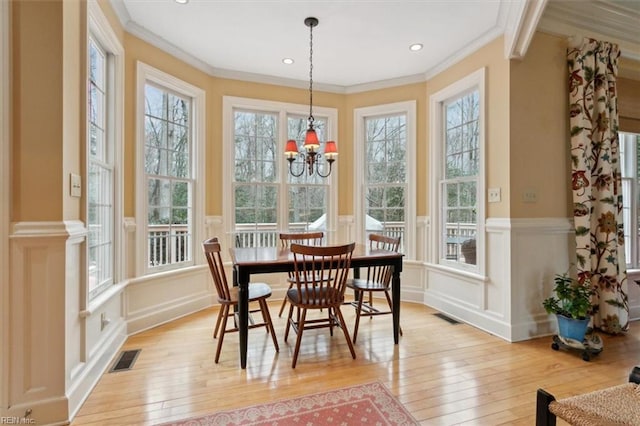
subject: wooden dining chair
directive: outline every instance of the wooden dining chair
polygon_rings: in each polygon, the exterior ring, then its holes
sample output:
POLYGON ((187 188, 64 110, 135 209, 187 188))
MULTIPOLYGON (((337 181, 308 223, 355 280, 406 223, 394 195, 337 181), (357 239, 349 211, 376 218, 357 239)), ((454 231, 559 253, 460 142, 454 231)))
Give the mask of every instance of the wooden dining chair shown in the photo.
POLYGON ((294 285, 287 292, 287 299, 290 305, 285 334, 285 342, 287 341, 289 330, 293 329, 297 334, 296 342, 292 362, 292 368, 296 367, 303 331, 309 329, 328 327, 332 336, 334 327, 341 328, 350 350, 353 360, 357 357, 341 311, 348 275, 355 243, 345 245, 333 246, 311 246, 296 244, 292 244, 290 248, 294 256, 294 285), (328 313, 326 317, 314 319, 307 319, 307 310, 326 309, 328 313), (299 309, 299 315, 294 316, 294 308, 299 309))
MULTIPOLYGON (((203 250, 209 266, 216 290, 219 302, 221 306, 217 318, 213 334, 214 339, 218 337, 218 342, 215 357, 215 363, 218 363, 221 350, 225 334, 229 332, 234 332, 238 331, 236 318, 234 318, 233 327, 227 329, 227 319, 234 316, 234 310, 230 309, 238 306, 238 287, 229 287, 221 255, 221 247, 218 239, 215 237, 202 242, 203 250)), ((266 300, 271 296, 272 292, 270 286, 264 283, 250 283, 248 288, 249 290, 249 301, 250 307, 252 302, 258 302, 259 308, 255 309, 249 308, 249 314, 254 313, 261 312, 263 321, 260 323, 250 322, 248 328, 266 327, 267 331, 270 332, 276 351, 280 350, 266 300)))
MULTIPOLYGON (((320 231, 316 231, 314 232, 280 233, 279 236, 282 248, 290 248, 292 243, 318 246, 323 244, 324 232, 320 231)), ((293 285, 294 281, 293 276, 293 272, 289 272, 287 281, 288 285, 287 292, 293 285)), ((287 302, 287 298, 285 293, 279 312, 278 316, 281 317, 287 302)))
MULTIPOLYGON (((377 315, 392 314, 393 310, 392 301, 390 293, 390 287, 392 275, 392 269, 391 265, 383 265, 379 266, 371 266, 367 268, 366 278, 348 280, 347 287, 354 290, 355 299, 351 304, 356 308, 356 319, 353 334, 353 342, 356 342, 359 324, 361 316, 367 316, 372 317, 377 315), (389 308, 381 310, 373 306, 373 292, 384 293, 389 308), (368 296, 368 302, 364 302, 365 294, 368 296)), ((395 238, 377 234, 369 234, 369 243, 370 249, 383 249, 397 252, 399 249, 400 241, 399 237, 395 238)), ((401 327, 399 331, 402 336, 401 327)))

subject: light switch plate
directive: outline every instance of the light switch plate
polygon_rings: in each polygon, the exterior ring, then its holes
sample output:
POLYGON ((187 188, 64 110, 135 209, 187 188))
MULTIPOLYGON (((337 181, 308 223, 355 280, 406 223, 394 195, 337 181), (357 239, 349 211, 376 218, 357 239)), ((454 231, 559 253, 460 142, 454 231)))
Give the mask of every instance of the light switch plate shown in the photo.
POLYGON ((81 197, 82 192, 81 181, 81 176, 77 174, 71 173, 70 176, 70 195, 73 197, 81 197))

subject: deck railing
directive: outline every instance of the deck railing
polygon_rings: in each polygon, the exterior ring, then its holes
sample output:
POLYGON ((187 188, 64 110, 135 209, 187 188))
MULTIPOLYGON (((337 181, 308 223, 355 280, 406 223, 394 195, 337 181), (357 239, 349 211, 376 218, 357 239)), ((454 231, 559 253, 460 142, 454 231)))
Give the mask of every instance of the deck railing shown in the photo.
POLYGON ((189 231, 188 225, 149 225, 148 242, 148 265, 153 267, 182 262, 191 260, 191 235, 189 231))
MULTIPOLYGON (((150 225, 149 229, 148 242, 148 266, 159 266, 191 260, 191 236, 187 225, 150 225)), ((265 223, 266 224, 238 225, 233 235, 236 247, 274 247, 279 244, 277 224, 265 223)), ((464 260, 460 250, 460 245, 466 240, 475 238, 476 227, 472 224, 464 225, 452 224, 447 226, 446 257, 451 260, 464 260)), ((404 252, 405 227, 403 222, 387 222, 382 230, 370 230, 366 233, 378 233, 393 237, 400 237, 401 243, 400 251, 404 252)), ((291 224, 288 231, 303 232, 307 229, 305 223, 291 224)))

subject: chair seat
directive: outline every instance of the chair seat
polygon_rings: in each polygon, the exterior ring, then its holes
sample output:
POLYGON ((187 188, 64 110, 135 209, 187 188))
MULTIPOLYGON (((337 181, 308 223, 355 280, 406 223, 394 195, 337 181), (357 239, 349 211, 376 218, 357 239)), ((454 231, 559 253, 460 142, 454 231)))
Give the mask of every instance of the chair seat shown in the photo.
MULTIPOLYGON (((272 293, 271 287, 265 283, 257 283, 251 282, 249 286, 249 302, 252 302, 262 298, 270 297, 272 293)), ((238 287, 233 287, 229 289, 230 295, 230 300, 227 300, 218 298, 218 303, 234 304, 238 303, 238 287)))
POLYGON ((355 290, 366 291, 383 291, 387 289, 387 286, 383 283, 362 279, 353 279, 347 281, 347 287, 355 290))
MULTIPOLYGON (((319 308, 327 305, 327 299, 333 299, 335 296, 335 289, 331 288, 324 288, 320 290, 313 288, 308 289, 304 288, 301 288, 299 293, 297 288, 292 288, 287 291, 287 297, 293 305, 304 305, 311 308, 315 306, 319 308)), ((343 295, 340 301, 335 303, 341 304, 344 299, 343 295)))

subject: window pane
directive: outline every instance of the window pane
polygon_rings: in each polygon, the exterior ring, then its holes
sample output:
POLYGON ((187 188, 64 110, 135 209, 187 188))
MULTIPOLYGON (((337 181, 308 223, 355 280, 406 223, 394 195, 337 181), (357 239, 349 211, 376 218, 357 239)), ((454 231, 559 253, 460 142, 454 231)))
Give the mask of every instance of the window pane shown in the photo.
POLYGON ((441 230, 442 240, 440 257, 449 260, 475 264, 475 240, 477 232, 477 219, 478 179, 480 161, 479 156, 479 91, 474 91, 450 102, 444 106, 445 124, 443 146, 444 175, 442 181, 442 226, 441 230))
POLYGON ((192 205, 193 171, 191 165, 191 142, 190 125, 191 99, 154 85, 146 84, 145 89, 145 170, 147 175, 149 243, 148 250, 148 266, 153 267, 191 261, 192 245, 191 237, 193 224, 191 217, 192 205))
POLYGON ((407 119, 405 114, 365 118, 365 168, 365 214, 366 232, 376 232, 395 236, 399 235, 403 242, 406 200, 404 195, 407 189, 406 174, 406 146, 407 142, 406 123, 407 119))
POLYGON ((277 178, 276 157, 278 153, 276 140, 277 130, 277 118, 275 114, 241 111, 234 111, 235 131, 234 137, 235 145, 235 180, 239 182, 275 182, 277 178))
POLYGON ((87 225, 88 229, 87 244, 87 266, 88 294, 90 299, 97 295, 113 282, 114 196, 114 185, 112 155, 113 147, 105 136, 105 126, 107 119, 106 99, 108 95, 106 83, 106 76, 107 54, 91 36, 88 45, 88 68, 88 92, 87 155, 88 159, 87 176, 87 225))

